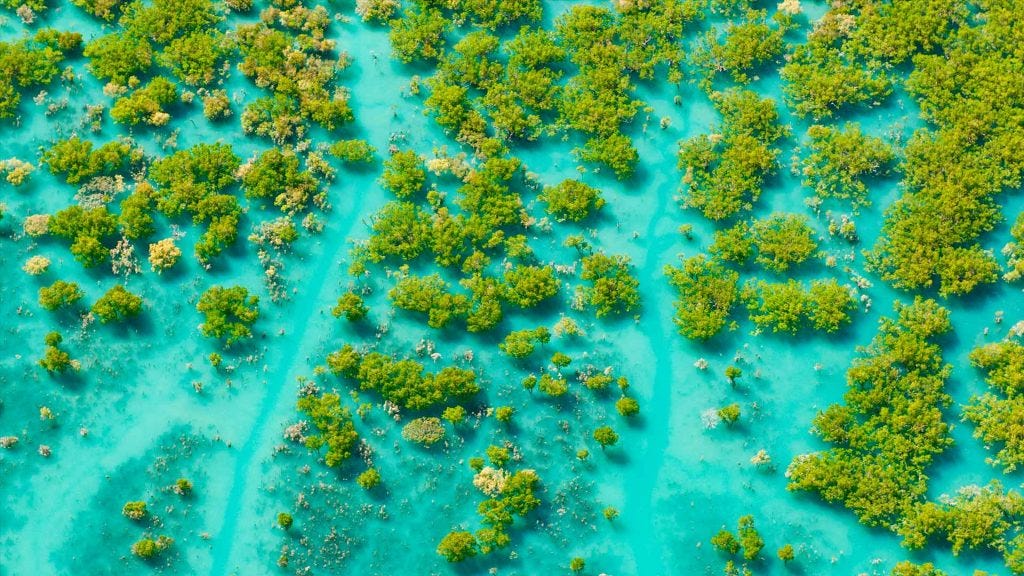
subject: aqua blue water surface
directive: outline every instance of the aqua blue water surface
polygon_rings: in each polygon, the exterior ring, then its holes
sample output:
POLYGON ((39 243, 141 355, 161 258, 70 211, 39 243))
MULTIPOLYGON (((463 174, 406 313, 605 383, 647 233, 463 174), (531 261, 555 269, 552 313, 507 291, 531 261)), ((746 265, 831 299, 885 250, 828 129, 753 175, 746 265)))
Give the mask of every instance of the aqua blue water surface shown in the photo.
MULTIPOLYGON (((585 362, 629 376, 643 416, 630 425, 587 390, 564 402, 543 401, 519 387, 526 370, 498 354, 495 344, 508 330, 554 323, 546 313, 510 314, 494 334, 470 337, 458 331, 431 331, 417 317, 392 312, 384 296, 389 280, 375 272, 370 329, 354 329, 328 312, 350 281, 345 271, 352 240, 368 237, 367 218, 389 198, 377 182, 380 167, 341 171, 328 189, 331 205, 323 234, 303 237, 284 261, 291 300, 272 305, 246 230, 274 213, 252 205, 238 244, 207 273, 189 256, 198 232, 187 226, 180 269, 161 276, 147 272, 130 278, 127 286, 147 299, 144 319, 127 327, 89 326, 39 309, 36 290, 58 278, 79 282, 91 302, 116 282, 108 272, 83 270, 59 240, 22 237, 20 219, 71 205, 75 190, 39 167, 24 187, 0 186, 8 212, 0 224, 0 323, 0 434, 20 437, 17 449, 0 451, 0 573, 14 575, 188 574, 243 575, 282 573, 275 563, 284 546, 296 552, 290 572, 309 563, 316 574, 501 574, 566 574, 570 557, 584 557, 588 573, 624 576, 719 574, 724 561, 708 544, 710 535, 752 513, 768 544, 756 574, 883 574, 899 560, 932 561, 954 576, 980 569, 1005 574, 999 557, 966 551, 958 559, 939 547, 908 554, 890 532, 862 527, 851 513, 808 494, 787 493, 784 470, 793 456, 825 447, 808 432, 814 414, 843 395, 845 370, 900 295, 863 270, 862 250, 878 238, 882 212, 900 193, 897 178, 873 183, 873 204, 856 215, 861 244, 827 239, 825 218, 815 218, 824 250, 841 258, 838 269, 825 268, 823 259, 800 268, 798 278, 848 277, 843 265, 870 278, 871 309, 857 312, 853 326, 834 337, 756 335, 744 319, 737 330, 704 346, 688 342, 676 333, 670 316, 674 297, 661 269, 708 247, 714 227, 696 212, 681 210, 676 141, 710 130, 718 118, 706 97, 694 87, 652 82, 639 85, 638 96, 653 108, 628 127, 642 158, 637 175, 623 183, 572 158, 573 141, 550 140, 513 150, 545 185, 578 176, 602 189, 609 203, 596 221, 535 231, 531 241, 542 260, 570 264, 576 253, 560 246, 566 233, 584 232, 598 248, 632 257, 642 289, 641 317, 595 321, 591 313, 574 313, 587 337, 551 345, 585 362), (297 380, 345 342, 374 342, 374 325, 391 322, 384 349, 408 355, 422 338, 432 340, 447 362, 473 349, 488 405, 513 405, 518 413, 509 432, 487 419, 428 451, 401 440, 399 428, 378 408, 356 424, 384 478, 384 489, 368 494, 351 481, 359 466, 336 473, 282 438, 283 428, 299 419, 294 406, 297 380), (542 507, 514 530, 510 548, 452 567, 433 551, 441 537, 455 526, 480 527, 475 505, 481 500, 466 460, 509 438, 522 453, 521 467, 536 469, 543 483, 542 507), (233 371, 217 374, 204 358, 218 346, 199 335, 195 300, 213 284, 241 284, 261 295, 263 312, 252 347, 225 359, 233 371), (162 525, 152 532, 175 537, 174 552, 151 566, 130 557, 129 546, 146 531, 119 514, 124 501, 145 499, 162 525), (78 377, 51 379, 36 364, 46 331, 64 332, 67 349, 84 364, 78 377), (743 405, 742 426, 707 430, 700 414, 734 401, 743 405), (603 452, 588 441, 590 430, 612 423, 622 435, 618 446, 603 452), (20 273, 24 260, 37 253, 53 259, 50 271, 39 278, 20 273), (184 501, 167 488, 183 475, 195 483, 194 495, 184 501), (749 375, 735 391, 720 374, 735 362, 749 375), (798 560, 786 569, 773 552, 787 542, 798 549, 798 560), (293 510, 296 528, 286 534, 274 526, 277 512, 293 510), (749 462, 758 449, 767 450, 776 466, 762 471, 749 462), (612 524, 600 515, 605 505, 622 511, 612 524), (692 223, 695 239, 686 241, 676 229, 692 223), (57 413, 53 423, 38 418, 42 405, 57 413), (574 456, 584 446, 593 452, 587 463, 574 456), (35 453, 41 443, 53 448, 49 459, 35 453), (693 366, 699 357, 711 364, 705 372, 693 366)), ((407 94, 410 77, 424 71, 391 62, 386 30, 358 22, 348 1, 327 4, 341 16, 329 33, 354 60, 341 82, 351 90, 356 121, 332 137, 360 137, 385 152, 393 134, 424 155, 458 146, 422 113, 422 100, 407 94)), ((49 117, 25 94, 19 124, 0 124, 0 156, 37 162, 40 149, 76 131, 102 142, 130 133, 153 154, 165 154, 158 142, 177 131, 177 148, 223 139, 244 159, 272 144, 242 135, 237 118, 215 125, 203 119, 200 103, 175 106, 170 127, 129 132, 108 121, 98 135, 81 128, 85 103, 109 102, 79 57, 70 61, 81 80, 69 89, 56 82, 47 88, 49 101, 67 98, 67 108, 49 117)), ((966 360, 974 345, 999 339, 1024 313, 1021 288, 1000 284, 961 300, 947 300, 956 330, 942 343, 955 370, 947 391, 956 399, 946 418, 958 423, 961 404, 986 386, 966 360)), ((1008 476, 983 462, 988 453, 965 423, 956 425, 956 445, 932 467, 932 497, 996 478, 1009 487, 1021 484, 1020 473, 1008 476)), ((794 133, 781 157, 783 167, 766 187, 753 215, 784 211, 815 215, 803 204, 809 193, 787 168, 808 123, 786 114, 794 133)), ((853 115, 871 134, 907 136, 920 122, 912 102, 898 96, 878 108, 853 115)), ((105 30, 66 2, 56 2, 38 24, 79 31, 89 40, 105 30)), ((235 102, 252 101, 261 92, 235 71, 226 87, 235 102)), ((782 103, 778 76, 767 74, 751 86, 782 103)), ((983 239, 995 251, 1010 238, 1005 224, 983 239)), ((0 37, 17 38, 27 29, 9 14, 0 37)), ((1008 215, 1024 210, 1024 199, 1018 194, 1000 198, 1008 215)), ((573 2, 547 1, 549 21, 573 2)), ((567 302, 579 278, 568 277, 561 297, 567 302)), ((804 11, 819 15, 825 7, 811 2, 804 11)), ((170 234, 165 221, 156 237, 170 234)))

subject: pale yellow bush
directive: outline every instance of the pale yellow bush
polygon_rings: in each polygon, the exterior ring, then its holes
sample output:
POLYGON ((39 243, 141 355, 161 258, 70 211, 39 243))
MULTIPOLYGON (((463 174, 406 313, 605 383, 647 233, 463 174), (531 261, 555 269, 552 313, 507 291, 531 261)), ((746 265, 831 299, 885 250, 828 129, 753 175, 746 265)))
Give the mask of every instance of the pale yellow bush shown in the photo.
POLYGON ((799 0, 783 0, 782 2, 778 3, 777 8, 779 12, 789 15, 798 15, 802 10, 799 0))
POLYGON ((37 255, 28 259, 22 268, 27 274, 35 276, 44 273, 48 268, 51 262, 47 257, 37 255))
POLYGON ((149 245, 149 261, 153 270, 158 273, 175 265, 183 252, 176 246, 173 238, 167 238, 149 245))
POLYGON ((48 232, 48 224, 51 216, 47 214, 34 214, 26 217, 23 224, 23 229, 26 234, 33 237, 36 237, 44 235, 48 232))
POLYGON ((18 186, 24 183, 36 168, 30 163, 22 161, 16 158, 12 158, 0 163, 0 167, 6 174, 6 178, 7 182, 14 186, 18 186))
POLYGON ((475 487, 488 496, 497 496, 503 491, 507 480, 509 476, 508 472, 488 466, 485 466, 474 476, 473 483, 475 487))
POLYGON ((361 17, 363 21, 375 21, 383 23, 387 22, 394 14, 400 6, 399 0, 356 0, 356 13, 361 17))

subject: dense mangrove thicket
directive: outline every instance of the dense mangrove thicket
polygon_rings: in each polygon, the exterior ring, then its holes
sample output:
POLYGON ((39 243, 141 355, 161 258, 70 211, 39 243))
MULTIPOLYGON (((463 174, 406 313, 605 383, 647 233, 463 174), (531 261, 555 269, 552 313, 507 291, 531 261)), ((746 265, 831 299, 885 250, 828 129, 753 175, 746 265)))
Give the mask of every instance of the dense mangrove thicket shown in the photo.
POLYGON ((977 348, 970 353, 971 364, 985 372, 985 379, 992 391, 973 398, 964 410, 964 419, 975 425, 975 437, 980 438, 989 446, 994 444, 1002 446, 990 460, 993 465, 1002 466, 1006 472, 1011 472, 1024 463, 1024 346, 1018 340, 1008 340, 1001 342, 988 344, 977 348))
POLYGON ((904 178, 907 193, 888 209, 882 236, 872 250, 871 263, 884 279, 899 288, 914 289, 936 286, 941 295, 964 295, 980 285, 996 282, 1000 268, 992 252, 977 243, 981 235, 991 230, 1004 218, 995 201, 1006 190, 1020 187, 1024 161, 1016 151, 1024 140, 1024 128, 1010 120, 1024 110, 1024 100, 1016 88, 1024 79, 1024 57, 1021 32, 1024 16, 1018 7, 999 2, 979 2, 981 12, 956 18, 947 25, 938 14, 927 14, 936 23, 924 30, 935 30, 935 36, 926 39, 932 50, 912 56, 913 69, 905 86, 918 103, 928 126, 915 132, 905 149, 904 178), (944 36, 938 33, 955 29, 944 36))
POLYGON ((870 525, 891 526, 908 515, 927 493, 929 465, 952 443, 942 410, 952 401, 943 388, 952 368, 943 362, 942 349, 934 340, 951 329, 948 311, 933 301, 918 298, 911 304, 896 304, 896 318, 882 318, 878 333, 870 345, 863 349, 847 373, 848 388, 842 404, 834 404, 818 414, 814 422, 815 433, 834 447, 823 451, 797 456, 787 470, 790 490, 814 491, 827 501, 841 503, 857 514, 861 521, 870 525))

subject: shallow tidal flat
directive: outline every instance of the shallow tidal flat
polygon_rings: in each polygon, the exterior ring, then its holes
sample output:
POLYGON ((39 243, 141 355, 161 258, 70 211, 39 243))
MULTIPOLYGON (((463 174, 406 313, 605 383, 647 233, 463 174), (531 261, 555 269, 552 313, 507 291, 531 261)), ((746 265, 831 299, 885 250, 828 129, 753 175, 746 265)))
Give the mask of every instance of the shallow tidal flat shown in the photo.
POLYGON ((710 2, 649 1, 231 0, 0 0, 0 502, 0 575, 267 574, 917 575, 1024 574, 1024 370, 1023 217, 1024 11, 1013 2, 710 2))

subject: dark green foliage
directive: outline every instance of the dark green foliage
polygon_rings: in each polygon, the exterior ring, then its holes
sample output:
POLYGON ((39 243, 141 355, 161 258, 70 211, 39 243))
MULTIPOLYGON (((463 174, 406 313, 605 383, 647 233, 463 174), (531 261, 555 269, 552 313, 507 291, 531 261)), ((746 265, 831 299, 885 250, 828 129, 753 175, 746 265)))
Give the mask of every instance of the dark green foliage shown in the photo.
POLYGON ((687 191, 686 205, 700 210, 705 217, 715 220, 722 220, 743 209, 750 209, 759 196, 763 179, 774 171, 779 150, 771 147, 781 138, 788 134, 788 130, 778 123, 778 113, 772 100, 760 99, 755 92, 733 89, 712 94, 712 100, 723 117, 723 123, 715 129, 716 136, 700 135, 681 143, 679 155, 679 167, 685 170, 684 183, 687 191))
POLYGON ((60 211, 53 215, 49 222, 49 230, 51 234, 71 241, 70 251, 83 266, 88 267, 96 266, 107 261, 110 257, 109 248, 101 242, 116 232, 117 218, 104 207, 100 207, 84 209, 76 205, 60 211))
POLYGON ((98 18, 108 21, 114 20, 115 15, 115 10, 119 12, 122 7, 129 0, 71 0, 71 3, 98 18))
POLYGON ((214 286, 204 292, 197 303, 197 310, 204 315, 204 323, 199 327, 204 336, 224 339, 227 346, 252 336, 251 327, 259 317, 258 299, 257 295, 250 295, 247 289, 241 286, 228 287, 214 286))
POLYGON ((826 14, 812 32, 808 33, 808 42, 797 45, 787 62, 780 70, 783 81, 783 89, 790 107, 799 115, 811 115, 816 118, 830 117, 839 109, 849 106, 880 101, 892 92, 892 81, 879 65, 865 66, 857 61, 851 51, 845 50, 846 38, 855 20, 852 15, 844 14, 839 10, 832 10, 826 14))
POLYGON ((993 387, 1008 395, 1024 394, 1024 346, 1015 340, 1006 340, 1001 342, 984 345, 977 348, 971 352, 970 357, 972 365, 986 371, 986 381, 993 387))
POLYGON ((122 169, 129 160, 134 160, 138 153, 132 149, 128 143, 121 141, 109 141, 93 151, 92 141, 80 139, 77 135, 67 139, 58 141, 43 153, 40 159, 53 174, 64 174, 67 184, 77 184, 95 176, 104 175, 111 175, 122 169))
POLYGON ((616 410, 621 416, 630 417, 639 414, 640 410, 639 402, 634 398, 623 396, 617 400, 615 404, 616 410))
POLYGON ((504 273, 504 298, 510 303, 521 308, 531 308, 536 306, 541 302, 554 296, 558 293, 560 283, 554 276, 554 269, 550 266, 541 267, 533 266, 517 266, 504 273))
POLYGON ((354 349, 350 344, 347 344, 340 349, 327 355, 326 360, 327 365, 331 372, 336 375, 350 377, 355 377, 357 373, 361 359, 361 354, 354 349))
POLYGON ((677 290, 679 297, 676 303, 674 320, 681 334, 687 338, 705 340, 717 334, 725 325, 733 305, 739 294, 737 285, 739 277, 737 273, 726 268, 714 260, 709 260, 703 256, 696 256, 683 261, 680 268, 666 266, 664 271, 671 285, 677 290))
POLYGON ((897 0, 890 3, 880 5, 871 10, 861 10, 857 17, 856 27, 849 34, 850 40, 842 47, 854 55, 859 56, 871 67, 883 62, 895 65, 904 62, 917 52, 931 52, 944 45, 956 29, 966 24, 969 8, 957 0, 897 0))
POLYGON ((731 555, 739 554, 740 548, 740 544, 733 533, 728 530, 723 528, 710 539, 711 543, 716 550, 731 555))
POLYGON ((148 40, 128 32, 110 33, 95 39, 85 46, 84 55, 90 59, 89 68, 97 78, 108 80, 120 85, 128 85, 132 78, 136 79, 150 67, 153 61, 153 48, 148 40))
POLYGON ((141 311, 143 302, 142 298, 130 292, 121 285, 115 285, 93 304, 91 311, 104 323, 115 321, 119 322, 136 315, 141 311))
POLYGON ((178 92, 175 84, 162 76, 156 76, 146 86, 137 90, 130 95, 118 99, 110 111, 111 118, 116 122, 132 126, 142 123, 154 126, 164 126, 171 117, 163 110, 178 99, 178 92))
POLYGON ((513 358, 525 358, 534 352, 536 343, 544 344, 550 341, 550 331, 544 326, 533 329, 527 329, 510 332, 499 346, 502 351, 513 358))
POLYGON ((838 330, 843 326, 851 322, 850 314, 856 309, 857 304, 849 288, 838 284, 834 279, 813 281, 806 296, 810 323, 814 329, 830 333, 838 330))
POLYGON ((445 536, 438 545, 436 552, 450 562, 460 562, 466 559, 476 556, 478 552, 476 539, 472 533, 467 531, 453 531, 445 536))
POLYGON ((223 67, 224 62, 230 51, 230 45, 224 34, 216 30, 195 32, 172 40, 157 57, 157 61, 163 66, 169 68, 177 78, 189 85, 202 86, 210 84, 223 67))
POLYGON ((448 208, 441 206, 433 216, 431 226, 431 250, 438 265, 448 267, 456 265, 464 261, 466 256, 467 242, 470 231, 467 227, 469 223, 466 217, 460 214, 452 215, 448 208))
POLYGON ((734 82, 745 84, 751 80, 750 74, 759 67, 778 57, 784 49, 785 27, 769 26, 766 10, 748 12, 747 18, 740 22, 732 22, 725 27, 723 35, 714 30, 707 32, 690 57, 693 64, 702 74, 701 87, 709 91, 717 73, 726 70, 734 82))
POLYGON ((583 258, 581 278, 592 282, 591 286, 583 290, 587 303, 595 308, 596 316, 600 318, 613 313, 618 314, 630 312, 639 305, 640 297, 638 288, 640 283, 631 273, 632 266, 629 258, 623 255, 609 256, 602 253, 598 253, 583 258))
POLYGON ((945 499, 941 503, 929 502, 917 504, 896 529, 904 539, 903 546, 913 549, 922 548, 938 536, 944 536, 950 545, 954 555, 958 555, 965 549, 1003 550, 1008 535, 1013 533, 1024 525, 1021 518, 1024 513, 1024 497, 1013 491, 1005 492, 998 481, 993 481, 987 486, 965 486, 954 497, 945 499))
POLYGON ((336 157, 345 162, 354 163, 366 163, 373 162, 376 153, 376 149, 363 140, 354 139, 337 141, 328 148, 329 152, 336 157))
POLYGON ((991 464, 1003 466, 1006 472, 1011 472, 1024 463, 1024 346, 1013 339, 1001 342, 987 344, 974 349, 970 355, 972 365, 985 371, 987 382, 993 391, 974 397, 964 410, 964 420, 971 422, 976 426, 974 436, 983 440, 986 446, 1002 443, 1002 448, 989 460, 991 464))
POLYGON ((627 178, 632 175, 639 158, 639 154, 628 137, 620 133, 614 133, 603 136, 591 138, 587 140, 583 148, 576 151, 581 161, 605 164, 621 179, 627 178))
POLYGON ((423 365, 412 359, 397 360, 377 352, 360 354, 350 346, 346 346, 328 356, 328 364, 333 373, 356 379, 361 389, 376 391, 385 399, 404 409, 421 410, 460 400, 475 394, 479 391, 475 371, 453 367, 446 367, 435 373, 424 373, 423 365))
POLYGON ((969 148, 966 152, 949 131, 933 134, 918 131, 907 146, 904 183, 912 190, 894 203, 886 212, 881 236, 869 256, 869 266, 895 287, 909 290, 930 287, 939 279, 939 293, 944 296, 967 294, 977 286, 998 280, 999 268, 993 254, 975 243, 978 235, 993 228, 1001 216, 991 197, 998 192, 1008 177, 1019 183, 1020 173, 1011 175, 984 149, 969 148))
POLYGON ((951 329, 948 312, 933 301, 918 298, 910 305, 896 304, 897 319, 884 318, 880 324, 879 333, 846 373, 850 387, 844 396, 845 404, 833 404, 814 419, 814 432, 834 447, 825 451, 797 456, 789 467, 790 489, 816 491, 827 501, 844 503, 867 525, 889 525, 912 510, 927 492, 925 471, 934 457, 952 443, 948 425, 942 420, 942 409, 952 401, 943 389, 951 368, 942 362, 941 348, 930 341, 951 329))
POLYGON ((461 280, 459 284, 471 291, 469 308, 466 318, 467 331, 472 332, 480 332, 492 329, 500 323, 503 317, 503 313, 501 304, 502 290, 501 284, 495 279, 476 274, 471 277, 461 280))
POLYGON ((541 19, 543 11, 541 0, 466 0, 461 3, 462 15, 468 19, 474 26, 489 29, 499 28, 521 20, 536 21, 541 19))
POLYGON ((257 159, 246 167, 241 181, 247 197, 270 200, 285 213, 292 214, 305 210, 311 200, 319 191, 319 182, 307 171, 301 170, 299 156, 290 149, 271 148, 261 153, 257 159))
POLYGON ((44 338, 44 342, 46 346, 43 358, 38 361, 38 365, 42 367, 50 374, 63 374, 69 368, 77 370, 78 366, 77 362, 72 360, 69 354, 65 351, 60 349, 59 346, 63 339, 58 332, 48 332, 44 338))
POLYGON ((619 436, 610 426, 603 426, 594 430, 593 435, 594 440, 603 448, 614 445, 618 442, 619 436))
POLYGON ((436 60, 441 56, 444 46, 444 36, 449 24, 441 12, 433 8, 423 7, 417 7, 406 10, 402 17, 391 21, 390 40, 394 56, 405 64, 420 60, 436 60))
POLYGON ((277 515, 277 522, 278 526, 285 530, 290 529, 293 524, 293 519, 292 515, 286 512, 282 512, 277 515))
POLYGON ((565 180, 556 186, 545 188, 539 199, 547 204, 547 212, 560 219, 578 222, 587 218, 592 211, 598 210, 604 206, 605 202, 601 196, 600 191, 577 180, 565 180))
POLYGON ((701 3, 684 0, 663 0, 659 2, 642 2, 622 3, 615 6, 619 13, 616 35, 618 41, 625 49, 625 64, 627 69, 638 77, 647 80, 653 79, 656 69, 663 67, 666 73, 666 81, 675 84, 683 79, 681 67, 684 60, 684 48, 680 40, 687 32, 686 28, 689 23, 703 17, 701 3))
POLYGON ((241 209, 235 196, 223 192, 233 184, 240 161, 228 144, 217 143, 213 144, 198 144, 189 149, 178 151, 153 163, 148 174, 157 185, 157 208, 171 218, 184 214, 190 214, 194 223, 206 223, 207 227, 196 247, 196 254, 200 261, 205 263, 235 241, 241 209))
POLYGON ((246 107, 241 118, 243 131, 247 133, 270 138, 274 142, 280 144, 304 136, 306 131, 299 113, 298 104, 294 98, 281 94, 276 94, 271 97, 259 98, 246 107))
POLYGON ((375 215, 372 226, 372 234, 367 245, 367 249, 371 260, 378 262, 389 256, 395 256, 403 260, 413 260, 425 249, 430 238, 431 225, 429 215, 412 202, 389 202, 375 215))
POLYGON ((136 2, 125 7, 121 23, 127 29, 141 37, 146 37, 158 44, 166 44, 179 37, 185 36, 192 32, 208 28, 217 23, 221 18, 214 6, 212 0, 154 0, 147 4, 136 2))
POLYGON ((313 122, 328 130, 333 130, 354 119, 346 91, 336 86, 336 76, 347 64, 345 60, 331 57, 334 41, 324 38, 331 19, 322 6, 312 9, 298 6, 280 14, 277 24, 287 30, 274 29, 269 23, 243 24, 236 29, 236 40, 243 58, 237 68, 258 86, 274 91, 274 97, 258 99, 243 114, 243 128, 248 132, 270 137, 278 143, 304 135, 306 130, 303 119, 313 122))
POLYGON ((418 155, 412 150, 394 152, 384 163, 384 170, 381 181, 384 187, 400 199, 407 199, 415 195, 422 190, 426 180, 426 172, 418 155))
POLYGON ((453 318, 465 316, 468 311, 468 301, 464 295, 450 293, 448 284, 437 274, 421 277, 409 275, 401 278, 398 282, 389 292, 389 297, 396 308, 428 314, 428 325, 433 328, 444 328, 453 318))
POLYGON ((474 31, 469 33, 454 46, 452 54, 446 56, 439 65, 439 74, 447 80, 482 90, 486 90, 499 80, 502 73, 502 65, 493 58, 494 52, 498 49, 500 41, 497 37, 483 31, 474 31))
POLYGON ((481 239, 490 234, 491 230, 512 225, 520 225, 523 220, 522 200, 519 194, 509 188, 508 183, 520 169, 522 162, 513 158, 490 158, 480 168, 470 173, 465 179, 465 184, 458 189, 457 206, 469 215, 482 230, 473 229, 474 235, 481 239))
POLYGON ((434 77, 429 81, 430 95, 424 102, 424 109, 433 116, 438 125, 447 130, 455 132, 459 141, 468 142, 472 139, 479 139, 483 121, 482 117, 471 108, 468 89, 453 82, 447 82, 439 77, 434 77))
POLYGON ((65 56, 59 48, 52 45, 51 38, 37 35, 40 41, 35 41, 27 38, 14 43, 0 42, 0 119, 13 117, 21 100, 20 91, 25 88, 49 84, 59 72, 58 66, 65 56))
POLYGON ((201 217, 206 215, 203 204, 211 195, 221 192, 235 182, 234 174, 241 163, 229 145, 220 143, 215 144, 199 144, 189 149, 179 151, 154 163, 150 170, 150 176, 159 186, 160 197, 158 203, 158 209, 172 217, 184 213, 191 213, 201 217))
POLYGON ((350 290, 338 298, 337 304, 332 310, 332 314, 336 317, 340 317, 344 315, 347 320, 353 322, 363 319, 367 314, 369 310, 360 296, 350 290))
POLYGON ((136 239, 148 237, 154 233, 154 220, 151 213, 155 205, 155 190, 147 182, 141 182, 136 185, 135 190, 120 202, 120 213, 118 217, 118 223, 124 236, 129 239, 136 239))
POLYGON ((858 124, 848 123, 841 129, 820 125, 811 126, 807 133, 810 138, 810 153, 803 162, 804 185, 812 188, 819 198, 832 198, 849 199, 854 207, 870 204, 867 187, 863 181, 864 177, 883 173, 894 158, 893 150, 881 139, 862 134, 858 124))
POLYGON ((546 30, 523 27, 515 37, 503 45, 504 51, 508 56, 508 63, 504 70, 504 78, 486 86, 482 102, 497 136, 533 140, 551 128, 541 116, 554 112, 560 92, 558 81, 564 73, 553 66, 565 58, 565 50, 556 44, 553 34, 546 30))
POLYGON ((778 272, 785 272, 793 265, 802 263, 816 251, 817 245, 813 238, 813 233, 804 216, 792 214, 774 214, 766 219, 755 220, 750 227, 751 237, 756 250, 755 261, 769 271, 778 272))
POLYGON ((931 562, 918 565, 908 561, 903 561, 896 564, 890 573, 890 576, 947 576, 946 572, 936 568, 931 562))
POLYGON ((1021 212, 1017 217, 1011 229, 1011 233, 1012 241, 1007 243, 1002 249, 1002 253, 1006 256, 1008 271, 1003 275, 1003 279, 1008 282, 1014 282, 1020 280, 1024 275, 1024 212, 1021 212))
POLYGON ((319 451, 323 446, 328 448, 323 460, 328 467, 336 467, 351 456, 358 437, 348 408, 341 406, 339 394, 325 393, 319 395, 309 395, 299 398, 297 405, 298 410, 305 413, 319 434, 307 435, 304 441, 307 448, 319 451))
POLYGON ((79 287, 77 283, 58 280, 49 286, 40 288, 38 292, 39 296, 39 304, 45 309, 51 311, 73 305, 84 297, 84 293, 79 287))
POLYGON ((754 520, 753 516, 748 515, 740 518, 738 527, 739 541, 743 551, 743 557, 747 560, 755 560, 764 546, 764 541, 754 526, 754 520))
POLYGON ((905 86, 918 101, 924 117, 937 128, 917 130, 906 147, 904 195, 887 211, 882 234, 871 255, 871 264, 882 277, 898 288, 913 290, 930 287, 938 280, 940 295, 965 295, 980 285, 996 281, 999 269, 993 255, 978 244, 979 236, 993 229, 1002 217, 994 199, 1002 190, 1020 187, 1024 161, 1018 152, 1024 139, 1024 128, 1006 119, 1017 117, 1024 108, 1024 101, 1007 87, 1019 84, 1024 78, 1024 58, 1019 53, 1019 31, 1024 22, 1020 11, 1000 3, 985 2, 972 26, 961 26, 943 42, 943 54, 913 56, 914 69, 905 86))
POLYGON ((791 279, 785 283, 771 284, 764 281, 750 282, 743 288, 743 300, 748 309, 751 321, 760 328, 771 328, 773 332, 783 332, 796 333, 809 311, 805 296, 800 285, 796 280, 791 279))

